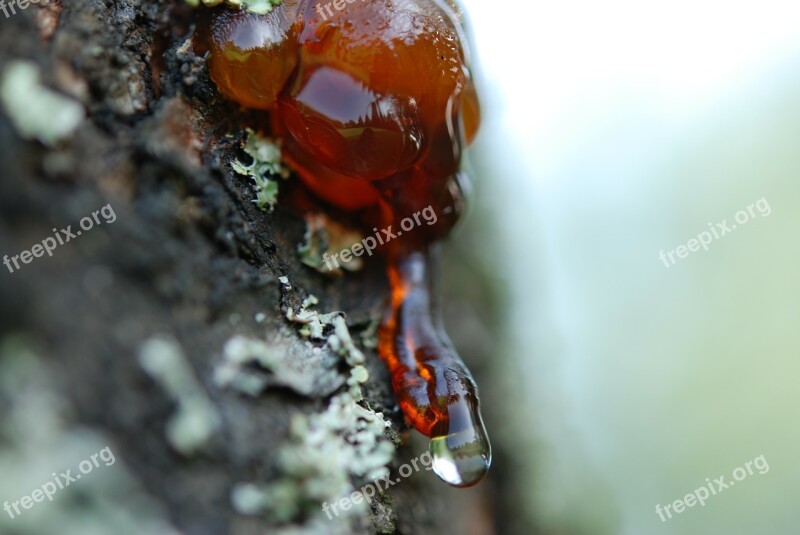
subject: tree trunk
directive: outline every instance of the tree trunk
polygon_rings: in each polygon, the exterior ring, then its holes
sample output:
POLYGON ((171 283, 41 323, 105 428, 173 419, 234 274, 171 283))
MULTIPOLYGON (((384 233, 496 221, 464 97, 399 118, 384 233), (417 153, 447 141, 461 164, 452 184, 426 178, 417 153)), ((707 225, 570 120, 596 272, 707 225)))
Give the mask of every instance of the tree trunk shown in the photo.
POLYGON ((246 158, 241 149, 246 127, 263 125, 264 115, 242 110, 218 96, 201 59, 186 46, 196 11, 181 3, 149 0, 81 0, 30 6, 0 21, 0 85, 4 106, 0 115, 0 254, 10 257, 0 279, 0 381, 2 500, 17 501, 68 471, 85 476, 28 509, 23 499, 20 514, 0 513, 1 533, 371 533, 487 532, 492 523, 485 499, 488 490, 449 490, 428 471, 412 475, 362 506, 327 517, 320 507, 369 481, 387 461, 396 481, 398 467, 425 451, 426 444, 402 445, 408 434, 389 387, 388 376, 374 350, 364 345, 380 315, 388 287, 381 259, 370 258, 359 273, 329 278, 302 263, 296 247, 304 241, 305 221, 290 199, 305 195, 295 179, 280 182, 279 203, 271 213, 255 205, 252 181, 232 171, 233 161, 246 158), (336 318, 320 316, 320 333, 304 331, 303 301, 312 294, 320 300, 308 310, 345 312, 349 334, 364 353, 369 377, 360 387, 353 380, 358 351, 336 349, 336 318), (105 455, 88 474, 82 461, 107 448, 105 455), (377 412, 392 426, 376 432, 377 412), (333 401, 342 401, 345 415, 338 420, 333 401))

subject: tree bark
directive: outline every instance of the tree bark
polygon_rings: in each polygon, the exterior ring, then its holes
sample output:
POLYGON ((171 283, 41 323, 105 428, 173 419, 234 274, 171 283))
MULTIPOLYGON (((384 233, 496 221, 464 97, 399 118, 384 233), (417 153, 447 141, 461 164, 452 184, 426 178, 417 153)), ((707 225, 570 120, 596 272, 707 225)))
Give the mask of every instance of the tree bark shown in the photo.
MULTIPOLYGON (((319 297, 319 312, 344 311, 350 333, 364 352, 369 376, 360 405, 382 413, 391 424, 384 436, 398 446, 391 463, 394 469, 424 451, 425 443, 402 447, 407 431, 390 390, 386 370, 374 351, 361 345, 361 336, 379 317, 388 288, 381 260, 370 259, 359 273, 331 279, 302 264, 296 248, 306 232, 303 215, 282 201, 302 193, 295 179, 283 182, 276 210, 263 213, 254 203, 251 181, 233 172, 230 163, 241 157, 245 125, 263 125, 264 115, 243 110, 221 98, 208 77, 204 61, 185 45, 193 27, 194 10, 181 3, 146 0, 81 0, 28 7, 0 22, 0 77, 8 77, 19 60, 37 68, 42 86, 79 105, 86 115, 68 135, 47 143, 22 130, 26 108, 2 109, 0 116, 0 253, 14 257, 48 237, 65 236, 59 229, 81 230, 81 220, 110 204, 116 219, 95 218, 92 228, 14 270, 1 265, 0 360, 1 464, 16 468, 20 479, 3 482, 1 499, 16 500, 49 479, 107 445, 118 462, 63 490, 51 504, 47 500, 14 519, 3 517, 2 533, 79 533, 89 525, 98 533, 256 534, 289 532, 396 533, 454 532, 460 518, 475 527, 491 525, 483 491, 461 495, 444 487, 430 472, 414 475, 373 501, 370 508, 341 522, 329 521, 307 495, 293 493, 286 499, 304 502, 248 512, 243 484, 262 490, 280 481, 303 487, 297 472, 287 474, 283 455, 299 446, 291 427, 295 416, 323 414, 351 371, 337 360, 323 382, 303 389, 303 367, 282 374, 250 363, 247 370, 264 385, 253 396, 215 381, 228 342, 240 336, 290 351, 293 366, 307 361, 312 376, 326 341, 305 338, 287 318, 288 308, 297 314, 308 295, 319 297), (170 435, 169 428, 182 410, 207 419, 192 436, 170 435), (182 383, 168 374, 180 369, 186 363, 191 376, 182 383), (456 512, 467 503, 471 512, 456 512)), ((31 93, 28 111, 42 108, 39 95, 31 93)))

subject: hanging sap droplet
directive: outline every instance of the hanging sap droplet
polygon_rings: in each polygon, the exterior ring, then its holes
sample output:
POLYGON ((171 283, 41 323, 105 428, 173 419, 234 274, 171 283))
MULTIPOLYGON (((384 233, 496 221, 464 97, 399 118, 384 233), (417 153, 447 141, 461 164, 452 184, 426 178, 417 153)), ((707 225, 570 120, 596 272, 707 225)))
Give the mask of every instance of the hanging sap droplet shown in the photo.
MULTIPOLYGON (((432 464, 433 471, 445 482, 455 487, 469 487, 479 482, 487 472, 491 464, 491 447, 479 410, 475 407, 471 407, 468 418, 460 418, 454 432, 432 437, 429 446, 429 450, 433 459, 432 464)), ((451 430, 453 427, 451 419, 451 430)))

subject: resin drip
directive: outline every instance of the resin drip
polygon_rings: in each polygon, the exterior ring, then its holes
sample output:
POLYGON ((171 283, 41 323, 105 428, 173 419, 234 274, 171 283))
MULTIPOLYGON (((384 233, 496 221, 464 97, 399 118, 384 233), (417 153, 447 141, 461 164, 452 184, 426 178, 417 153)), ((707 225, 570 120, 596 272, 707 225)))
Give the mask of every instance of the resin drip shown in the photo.
POLYGON ((433 460, 433 470, 444 481, 455 486, 463 487, 475 484, 484 476, 491 463, 491 449, 480 412, 477 386, 443 330, 437 302, 436 286, 439 246, 433 245, 425 251, 416 251, 393 258, 390 267, 390 277, 392 289, 391 304, 381 328, 379 350, 391 373, 393 387, 399 404, 410 423, 421 432, 431 438, 429 447, 433 460))
POLYGON ((476 383, 446 337, 432 301, 436 242, 448 234, 461 213, 463 192, 469 180, 460 170, 462 150, 475 137, 480 121, 479 102, 469 68, 469 60, 459 10, 451 0, 374 0, 352 3, 321 18, 315 1, 285 0, 266 16, 215 7, 198 25, 197 51, 207 51, 209 72, 221 93, 242 105, 270 112, 263 127, 282 139, 282 156, 314 194, 332 206, 357 213, 366 231, 379 221, 382 229, 392 228, 399 238, 377 250, 387 256, 393 297, 380 332, 380 353, 392 372, 394 392, 409 423, 430 438, 435 472, 449 484, 468 487, 481 479, 490 465, 491 451, 480 413, 476 383), (409 233, 402 222, 417 216, 416 226, 409 233), (436 215, 420 225, 419 213, 436 215))

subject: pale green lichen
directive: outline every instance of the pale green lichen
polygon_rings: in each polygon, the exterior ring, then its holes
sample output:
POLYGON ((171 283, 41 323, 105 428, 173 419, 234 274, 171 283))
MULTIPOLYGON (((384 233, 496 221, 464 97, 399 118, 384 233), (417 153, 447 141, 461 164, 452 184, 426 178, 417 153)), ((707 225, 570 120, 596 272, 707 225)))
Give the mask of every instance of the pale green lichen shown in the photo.
POLYGON ((215 368, 214 373, 215 384, 220 387, 228 387, 252 396, 257 396, 271 386, 287 387, 302 395, 328 396, 343 385, 345 381, 337 370, 338 356, 326 347, 322 348, 313 347, 309 344, 280 333, 268 342, 240 335, 234 336, 225 343, 222 358, 215 368))
POLYGON ((281 4, 283 0, 186 0, 186 3, 193 7, 199 7, 201 4, 207 7, 213 7, 224 3, 233 7, 242 8, 248 11, 262 15, 271 12, 273 8, 281 4))
MULTIPOLYGON (((298 330, 303 337, 320 340, 325 339, 324 332, 325 327, 332 324, 333 318, 340 315, 340 312, 335 312, 322 314, 310 308, 318 304, 318 300, 315 296, 311 295, 302 302, 299 312, 295 313, 292 308, 287 308, 286 313, 286 317, 290 321, 304 325, 298 330)), ((288 278, 286 283, 288 286, 288 278)))
POLYGON ((283 163, 281 158, 280 149, 276 142, 270 138, 262 136, 251 129, 247 129, 243 147, 244 152, 253 159, 250 164, 245 164, 237 160, 232 161, 232 170, 240 175, 247 176, 253 180, 256 197, 253 201, 262 211, 272 211, 276 203, 279 189, 277 178, 287 179, 290 175, 290 171, 283 163))
MULTIPOLYGON (((277 333, 270 342, 239 335, 234 336, 225 343, 221 359, 214 369, 214 383, 220 387, 229 387, 255 397, 271 386, 287 387, 303 395, 327 396, 331 394, 346 382, 354 399, 361 399, 360 385, 369 379, 364 356, 353 341, 341 312, 322 314, 311 308, 319 302, 313 295, 305 299, 297 313, 290 308, 285 312, 288 320, 302 325, 299 331, 303 338, 310 340, 325 340, 325 345, 321 347, 294 339, 284 333, 277 333), (337 370, 338 357, 342 359, 352 368, 346 381, 337 370), (332 332, 325 336, 326 329, 332 332)), ((282 277, 282 282, 289 287, 288 278, 282 277)))
POLYGON ((376 349, 378 346, 378 332, 380 324, 380 317, 376 316, 370 322, 365 330, 361 334, 361 342, 364 347, 370 349, 376 349))
POLYGON ((50 475, 55 471, 61 473, 69 469, 76 475, 78 463, 106 447, 114 454, 113 464, 102 463, 86 476, 58 490, 51 501, 46 500, 12 518, 4 512, 0 517, 0 534, 35 535, 57 533, 61 535, 136 535, 144 533, 155 535, 181 535, 167 520, 167 512, 150 497, 136 479, 136 475, 121 456, 121 450, 111 438, 74 422, 75 409, 67 398, 59 393, 56 371, 45 358, 41 358, 28 340, 19 336, 8 336, 0 341, 0 396, 5 406, 0 428, 3 446, 0 450, 0 495, 12 502, 55 479, 50 475))
POLYGON ((291 307, 286 310, 286 318, 303 326, 298 330, 303 337, 320 340, 325 339, 327 347, 344 359, 351 368, 351 373, 347 383, 350 388, 350 392, 354 399, 361 400, 362 394, 359 385, 365 383, 369 377, 368 371, 363 366, 365 359, 363 354, 357 347, 353 341, 342 312, 335 311, 330 313, 322 314, 310 308, 318 304, 318 300, 315 296, 311 295, 303 301, 299 312, 295 313, 291 307), (324 333, 327 327, 332 327, 333 331, 327 338, 324 333))
POLYGON ((70 137, 84 118, 84 108, 79 102, 56 92, 42 85, 37 65, 28 61, 11 61, 5 69, 0 84, 0 99, 6 112, 20 135, 29 139, 37 139, 47 145, 53 146, 70 137))
MULTIPOLYGON (((359 405, 348 391, 333 397, 325 412, 309 415, 299 414, 292 417, 289 441, 281 447, 276 462, 281 467, 282 478, 269 484, 242 483, 234 488, 231 498, 235 508, 242 514, 267 514, 281 524, 302 515, 318 517, 322 514, 321 504, 334 502, 354 491, 353 480, 362 483, 388 476, 388 465, 394 454, 394 445, 384 437, 384 431, 388 424, 381 415, 359 405)), ((367 515, 368 504, 362 502, 330 521, 330 529, 340 523, 349 523, 348 517, 367 515)))
POLYGON ((333 317, 332 322, 334 329, 334 333, 328 339, 328 345, 336 352, 346 359, 350 366, 364 365, 365 360, 364 355, 355 345, 350 335, 349 330, 342 315, 333 317))
POLYGON ((303 263, 322 273, 340 275, 343 269, 354 272, 360 270, 363 266, 363 259, 355 256, 348 262, 342 262, 340 267, 339 262, 329 259, 326 263, 326 254, 337 253, 362 242, 363 236, 360 232, 335 221, 322 213, 310 213, 305 215, 306 225, 306 231, 304 237, 304 242, 298 245, 298 252, 303 263))
POLYGON ((169 337, 163 336, 149 339, 140 348, 139 359, 140 365, 153 379, 157 381, 177 404, 177 412, 168 420, 166 432, 169 443, 180 453, 189 455, 204 447, 209 441, 220 425, 220 418, 215 408, 198 382, 177 341, 169 337))
MULTIPOLYGON (((305 518, 301 533, 344 533, 352 531, 353 523, 364 522, 367 516, 369 504, 362 502, 328 520, 320 509, 323 503, 333 503, 353 492, 356 486, 388 475, 388 465, 394 454, 394 445, 385 437, 385 429, 391 425, 382 415, 363 405, 361 387, 369 378, 364 355, 353 341, 342 312, 320 313, 312 308, 319 303, 315 296, 308 296, 297 312, 290 308, 286 312, 287 319, 301 325, 300 335, 309 340, 325 340, 325 348, 338 356, 351 367, 346 390, 333 396, 324 412, 309 415, 297 414, 292 417, 288 441, 279 450, 275 465, 281 467, 282 477, 269 483, 242 482, 234 487, 230 498, 234 507, 240 514, 266 514, 278 524, 305 518)), ((259 362, 281 374, 290 363, 274 354, 267 356, 265 348, 257 345, 248 352, 257 349, 263 353, 259 362)), ((291 288, 287 277, 281 277, 282 285, 291 288)), ((291 533, 295 527, 277 533, 291 533)), ((307 355, 293 358, 314 358, 307 355)))

